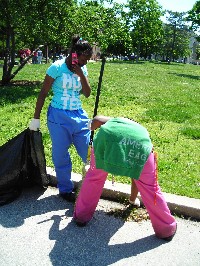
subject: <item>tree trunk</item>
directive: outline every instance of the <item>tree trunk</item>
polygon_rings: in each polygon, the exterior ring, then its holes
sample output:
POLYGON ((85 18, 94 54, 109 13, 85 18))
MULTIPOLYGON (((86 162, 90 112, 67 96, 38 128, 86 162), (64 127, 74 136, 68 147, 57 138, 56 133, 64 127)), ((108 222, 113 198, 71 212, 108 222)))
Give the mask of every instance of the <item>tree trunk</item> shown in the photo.
POLYGON ((33 56, 34 52, 39 50, 41 46, 40 46, 34 51, 24 60, 23 61, 16 70, 12 73, 13 68, 15 64, 15 36, 13 28, 11 26, 7 26, 6 31, 6 44, 4 61, 3 70, 2 80, 1 84, 4 86, 9 84, 10 82, 16 75, 24 66, 32 56, 33 56))
POLYGON ((6 30, 7 34, 6 35, 6 45, 4 61, 3 69, 2 84, 3 85, 7 85, 5 84, 9 83, 9 78, 11 74, 12 68, 12 66, 10 60, 11 41, 11 27, 8 27, 6 30))
POLYGON ((173 27, 173 35, 172 46, 171 50, 170 61, 173 61, 174 63, 174 49, 176 37, 176 22, 175 20, 175 25, 173 27))
POLYGON ((5 55, 3 70, 2 85, 5 86, 9 84, 10 82, 16 75, 26 64, 29 60, 34 54, 34 52, 39 50, 41 48, 39 47, 36 49, 24 60, 23 61, 13 73, 11 75, 11 72, 14 66, 15 58, 15 48, 14 50, 15 45, 14 44, 13 49, 12 56, 10 57, 14 56, 13 57, 9 63, 8 62, 9 55, 5 55))

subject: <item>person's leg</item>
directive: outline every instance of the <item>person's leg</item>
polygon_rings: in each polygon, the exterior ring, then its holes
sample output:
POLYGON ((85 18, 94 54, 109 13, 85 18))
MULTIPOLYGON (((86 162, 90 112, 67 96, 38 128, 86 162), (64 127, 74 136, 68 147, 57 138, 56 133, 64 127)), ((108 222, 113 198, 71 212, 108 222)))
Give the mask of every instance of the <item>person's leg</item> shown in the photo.
POLYGON ((156 177, 156 162, 155 158, 154 153, 151 153, 144 167, 139 180, 135 180, 135 182, 141 195, 142 200, 149 214, 152 225, 156 235, 159 238, 167 238, 174 235, 176 231, 177 224, 174 218, 171 214, 166 202, 162 193, 156 177))
POLYGON ((70 121, 70 117, 67 116, 64 111, 53 108, 50 105, 48 112, 47 123, 51 138, 52 142, 52 157, 55 168, 58 184, 59 193, 71 193, 74 187, 71 177, 72 164, 68 150, 72 142, 72 125, 70 121))
POLYGON ((84 223, 89 222, 92 218, 96 208, 102 192, 105 181, 107 177, 108 173, 100 169, 96 169, 93 149, 92 148, 91 154, 91 158, 90 167, 82 183, 82 185, 77 199, 76 202, 74 210, 74 220, 79 223, 84 223))
POLYGON ((87 114, 84 110, 81 109, 76 111, 77 118, 76 121, 77 124, 76 129, 73 135, 73 143, 77 151, 83 162, 84 163, 86 163, 87 160, 88 148, 90 140, 90 130, 89 130, 87 125, 89 120, 87 114))

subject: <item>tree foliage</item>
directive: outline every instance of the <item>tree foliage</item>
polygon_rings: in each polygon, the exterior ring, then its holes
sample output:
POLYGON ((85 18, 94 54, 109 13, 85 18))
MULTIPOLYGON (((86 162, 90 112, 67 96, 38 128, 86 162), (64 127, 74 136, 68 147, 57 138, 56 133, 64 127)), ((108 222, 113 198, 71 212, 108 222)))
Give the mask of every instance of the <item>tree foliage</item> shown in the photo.
POLYGON ((192 23, 193 28, 196 29, 200 27, 200 0, 198 0, 194 5, 192 9, 188 12, 188 21, 191 21, 192 23))
POLYGON ((92 43, 98 43, 104 53, 123 53, 130 48, 130 36, 129 29, 126 24, 126 21, 122 18, 121 14, 122 10, 122 6, 117 4, 112 5, 112 7, 105 7, 101 2, 93 1, 88 1, 84 2, 81 2, 77 14, 77 19, 81 22, 76 24, 76 31, 79 32, 88 39, 92 43), (117 49, 118 43, 121 43, 121 50, 117 49))
MULTIPOLYGON (((191 22, 192 22, 192 29, 195 31, 200 33, 200 0, 198 1, 197 1, 193 7, 188 13, 188 15, 187 20, 191 22)), ((200 43, 200 36, 197 36, 197 39, 200 43)))
MULTIPOLYGON (((130 44, 130 36, 128 28, 120 15, 121 9, 120 5, 115 4, 111 7, 107 8, 103 5, 103 1, 83 1, 78 3, 73 0, 0 0, 0 14, 3 19, 0 23, 0 27, 3 37, 6 41, 6 51, 4 54, 4 65, 2 81, 3 84, 7 84, 15 75, 11 74, 15 63, 15 55, 16 51, 24 47, 29 47, 33 52, 40 44, 53 47, 58 46, 67 48, 70 44, 71 38, 74 34, 78 34, 92 43, 94 42, 99 44, 104 52, 110 52, 111 48, 116 46, 117 43, 123 43, 123 51, 125 51, 130 44)), ((23 65, 19 65, 19 70, 21 69, 23 65)))
POLYGON ((162 38, 163 33, 162 26, 162 22, 160 18, 163 13, 161 8, 156 0, 129 0, 127 7, 129 8, 128 17, 128 22, 133 31, 131 33, 133 46, 138 56, 141 56, 146 58, 151 56, 152 53, 156 53, 158 49, 158 46, 162 38))
POLYGON ((170 61, 174 61, 174 60, 179 58, 180 57, 187 57, 189 54, 189 40, 192 34, 187 24, 185 19, 186 13, 184 12, 175 12, 168 10, 167 11, 167 22, 164 26, 165 31, 164 46, 165 47, 164 51, 170 61))
POLYGON ((3 38, 5 38, 6 46, 4 57, 4 62, 2 83, 6 84, 14 77, 11 73, 15 63, 15 53, 19 48, 23 48, 24 44, 33 50, 41 44, 58 43, 69 43, 69 35, 71 38, 72 30, 72 24, 69 23, 72 18, 71 14, 75 8, 73 0, 60 0, 55 2, 54 0, 0 0, 0 16, 3 18, 0 23, 3 38))
MULTIPOLYGON (((163 25, 161 18, 163 12, 161 7, 156 0, 129 0, 127 5, 118 4, 112 0, 78 0, 0 0, 0 38, 0 46, 2 46, 4 51, 4 61, 2 83, 7 84, 21 69, 25 65, 26 60, 13 72, 16 54, 21 48, 30 48, 33 52, 40 44, 51 49, 66 49, 70 46, 71 38, 74 34, 79 34, 82 38, 86 39, 92 44, 94 43, 101 47, 101 51, 107 54, 124 55, 133 52, 142 57, 146 58, 151 57, 151 54, 167 54, 173 59, 187 54, 186 48, 189 36, 188 30, 184 23, 182 29, 180 21, 175 19, 175 13, 169 13, 171 17, 168 21, 167 25, 163 25)), ((189 13, 189 18, 193 23, 193 25, 199 25, 199 5, 200 1, 197 2, 189 13)), ((182 19, 179 14, 177 19, 182 19)))

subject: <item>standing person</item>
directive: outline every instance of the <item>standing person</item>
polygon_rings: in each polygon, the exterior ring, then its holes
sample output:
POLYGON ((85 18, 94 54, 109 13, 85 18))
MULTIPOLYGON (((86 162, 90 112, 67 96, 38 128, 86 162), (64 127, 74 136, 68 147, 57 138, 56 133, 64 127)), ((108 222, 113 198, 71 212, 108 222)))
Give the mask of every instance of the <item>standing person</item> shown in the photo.
POLYGON ((42 63, 43 53, 41 50, 38 50, 37 55, 37 63, 40 64, 42 63))
POLYGON ((26 54, 24 49, 23 49, 19 51, 20 57, 20 63, 21 65, 23 61, 26 57, 26 54))
MULTIPOLYGON (((90 167, 83 181, 76 203, 74 211, 74 219, 78 226, 83 226, 92 219, 92 218, 101 195, 104 184, 108 174, 108 172, 116 175, 127 176, 133 179, 136 186, 141 195, 142 200, 149 214, 153 228, 157 237, 169 241, 172 239, 176 231, 176 222, 169 209, 159 186, 157 178, 157 165, 155 155, 153 151, 153 146, 150 139, 148 131, 142 126, 140 124, 126 118, 111 118, 103 116, 97 116, 92 120, 91 127, 92 130, 100 127, 100 128, 94 139, 93 145, 94 146, 91 152, 91 158, 90 167)), ((132 195, 134 200, 137 194, 137 189, 132 195)))
POLYGON ((61 53, 60 52, 59 59, 63 59, 64 57, 65 56, 61 53))
POLYGON ((92 54, 92 47, 88 42, 78 37, 74 37, 72 40, 71 50, 68 57, 53 63, 47 70, 43 86, 38 97, 35 110, 34 117, 31 122, 29 128, 32 130, 38 130, 40 126, 40 114, 49 90, 52 88, 53 92, 53 97, 49 106, 47 114, 47 124, 50 134, 52 142, 52 157, 55 168, 58 184, 59 193, 61 197, 69 201, 75 201, 75 195, 73 191, 74 185, 71 179, 72 164, 68 148, 73 144, 85 164, 87 158, 88 146, 90 138, 90 131, 87 126, 88 120, 88 114, 83 110, 80 98, 81 92, 86 98, 90 96, 91 90, 88 78, 88 74, 86 65, 92 54), (78 61, 74 64, 72 61, 72 53, 76 53, 78 61))
POLYGON ((39 52, 35 51, 34 50, 32 60, 32 64, 37 64, 38 60, 38 53, 39 52))

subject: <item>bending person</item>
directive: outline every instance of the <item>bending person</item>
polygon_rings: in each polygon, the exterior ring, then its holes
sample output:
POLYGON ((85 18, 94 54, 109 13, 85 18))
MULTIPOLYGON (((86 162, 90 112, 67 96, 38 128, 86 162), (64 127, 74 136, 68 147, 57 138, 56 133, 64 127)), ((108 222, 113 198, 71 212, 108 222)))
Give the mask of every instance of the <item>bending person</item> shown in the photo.
POLYGON ((170 241, 172 239, 176 231, 177 224, 169 209, 159 186, 157 178, 157 165, 155 155, 148 131, 140 124, 126 118, 111 118, 103 116, 96 116, 91 123, 91 129, 94 130, 100 127, 99 132, 94 136, 93 147, 91 155, 90 167, 84 179, 75 205, 74 214, 74 219, 78 226, 85 226, 92 218, 101 195, 106 178, 109 173, 116 175, 126 176, 132 178, 140 194, 147 211, 148 211, 153 228, 157 237, 170 241))

